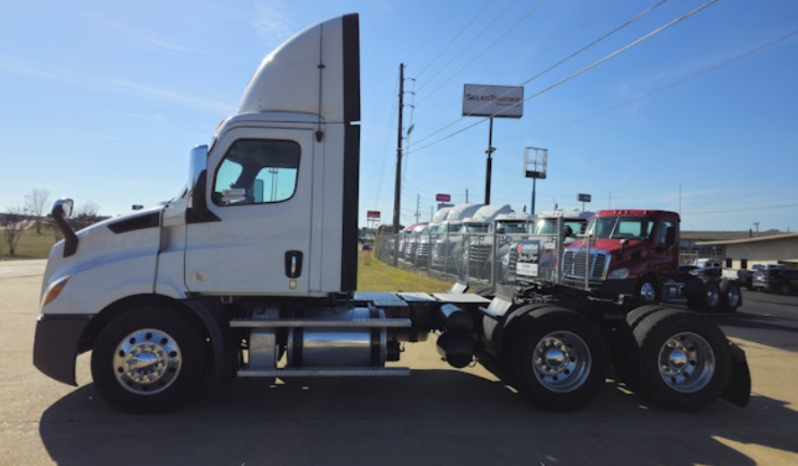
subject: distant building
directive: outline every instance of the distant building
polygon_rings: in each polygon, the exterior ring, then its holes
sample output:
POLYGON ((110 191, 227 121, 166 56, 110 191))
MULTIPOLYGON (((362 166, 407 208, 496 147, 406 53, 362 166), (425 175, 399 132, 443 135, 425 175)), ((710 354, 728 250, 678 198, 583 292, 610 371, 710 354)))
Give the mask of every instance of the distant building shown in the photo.
POLYGON ((733 238, 696 241, 695 246, 700 251, 708 251, 717 252, 717 255, 705 257, 719 257, 725 259, 725 267, 748 269, 754 264, 772 264, 779 263, 798 267, 798 233, 776 233, 774 234, 761 234, 756 237, 733 238))

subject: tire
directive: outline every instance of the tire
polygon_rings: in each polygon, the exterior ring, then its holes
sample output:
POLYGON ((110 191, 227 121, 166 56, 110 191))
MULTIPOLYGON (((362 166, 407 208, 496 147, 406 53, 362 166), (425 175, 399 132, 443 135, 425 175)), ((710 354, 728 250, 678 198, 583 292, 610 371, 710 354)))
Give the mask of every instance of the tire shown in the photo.
POLYGON ((667 309, 650 315, 641 321, 634 330, 634 335, 639 348, 639 367, 641 387, 645 390, 644 394, 657 404, 667 409, 686 411, 694 411, 709 405, 724 393, 729 382, 732 362, 727 339, 719 328, 699 315, 686 311, 667 309))
POLYGON ((519 327, 512 335, 511 350, 508 356, 515 386, 522 395, 542 409, 554 411, 572 410, 584 405, 597 396, 605 381, 607 362, 601 336, 586 318, 574 312, 555 307, 548 307, 533 311, 516 323, 519 327))
POLYGON ((161 412, 172 409, 188 399, 199 386, 203 377, 205 360, 203 334, 195 323, 171 308, 147 306, 126 311, 110 322, 100 333, 93 350, 91 361, 92 377, 99 392, 110 404, 124 411, 135 413, 161 412), (138 368, 131 366, 138 363, 138 368))
POLYGON ((644 319, 653 313, 666 309, 668 309, 660 305, 653 304, 635 308, 626 315, 625 321, 620 322, 614 329, 609 344, 611 363, 615 373, 616 381, 622 382, 632 391, 638 391, 640 386, 639 366, 639 350, 633 332, 637 325, 644 319))
POLYGON ((664 310, 669 308, 656 304, 651 305, 647 305, 639 307, 629 312, 626 317, 626 322, 628 327, 632 330, 644 319, 653 313, 659 311, 664 310))
POLYGON ((660 302, 660 292, 657 280, 651 276, 647 276, 642 278, 637 288, 637 297, 650 304, 654 304, 660 302))
POLYGON ((695 282, 690 285, 687 296, 689 309, 704 312, 716 312, 720 305, 720 290, 717 282, 713 281, 708 281, 704 282, 695 282))
POLYGON ((742 305, 742 297, 739 284, 734 281, 730 280, 721 280, 719 287, 719 310, 726 312, 736 312, 738 308, 742 305))
POLYGON ((781 295, 789 295, 791 294, 791 290, 789 284, 785 283, 781 285, 780 284, 779 291, 781 295))

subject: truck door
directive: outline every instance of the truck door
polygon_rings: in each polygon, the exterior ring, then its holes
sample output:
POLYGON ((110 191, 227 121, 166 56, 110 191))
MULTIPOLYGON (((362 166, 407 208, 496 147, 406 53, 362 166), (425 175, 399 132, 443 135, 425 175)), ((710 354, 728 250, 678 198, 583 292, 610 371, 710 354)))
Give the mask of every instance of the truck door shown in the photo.
POLYGON ((255 128, 233 128, 220 136, 209 155, 206 183, 206 200, 210 218, 188 224, 185 257, 185 281, 188 291, 210 294, 303 294, 309 291, 309 247, 311 238, 313 143, 311 129, 255 128))
POLYGON ((672 275, 676 273, 678 267, 679 245, 676 239, 676 234, 678 226, 674 221, 665 219, 659 222, 655 238, 654 251, 649 255, 650 264, 650 268, 660 275, 672 275))

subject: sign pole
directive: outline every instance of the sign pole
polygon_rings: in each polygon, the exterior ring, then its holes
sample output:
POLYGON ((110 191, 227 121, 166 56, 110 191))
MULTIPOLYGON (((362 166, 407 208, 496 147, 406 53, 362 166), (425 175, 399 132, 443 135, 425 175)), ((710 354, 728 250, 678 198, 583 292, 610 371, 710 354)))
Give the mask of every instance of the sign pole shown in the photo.
POLYGON ((489 132, 489 137, 487 153, 486 185, 485 194, 485 205, 490 205, 491 185, 492 163, 492 152, 495 150, 492 146, 493 118, 494 117, 490 117, 489 132))

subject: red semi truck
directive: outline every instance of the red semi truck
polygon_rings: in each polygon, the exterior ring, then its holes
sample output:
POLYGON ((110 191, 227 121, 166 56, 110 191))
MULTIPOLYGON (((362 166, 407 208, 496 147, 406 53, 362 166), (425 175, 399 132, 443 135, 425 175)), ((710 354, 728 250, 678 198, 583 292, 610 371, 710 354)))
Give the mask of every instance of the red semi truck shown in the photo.
POLYGON ((562 264, 562 284, 590 290, 599 298, 616 298, 623 295, 635 296, 650 304, 656 303, 685 304, 695 310, 711 312, 719 311, 734 312, 743 303, 738 282, 723 278, 701 277, 679 272, 680 234, 680 216, 674 212, 655 210, 602 210, 595 214, 582 238, 565 248, 562 264))

